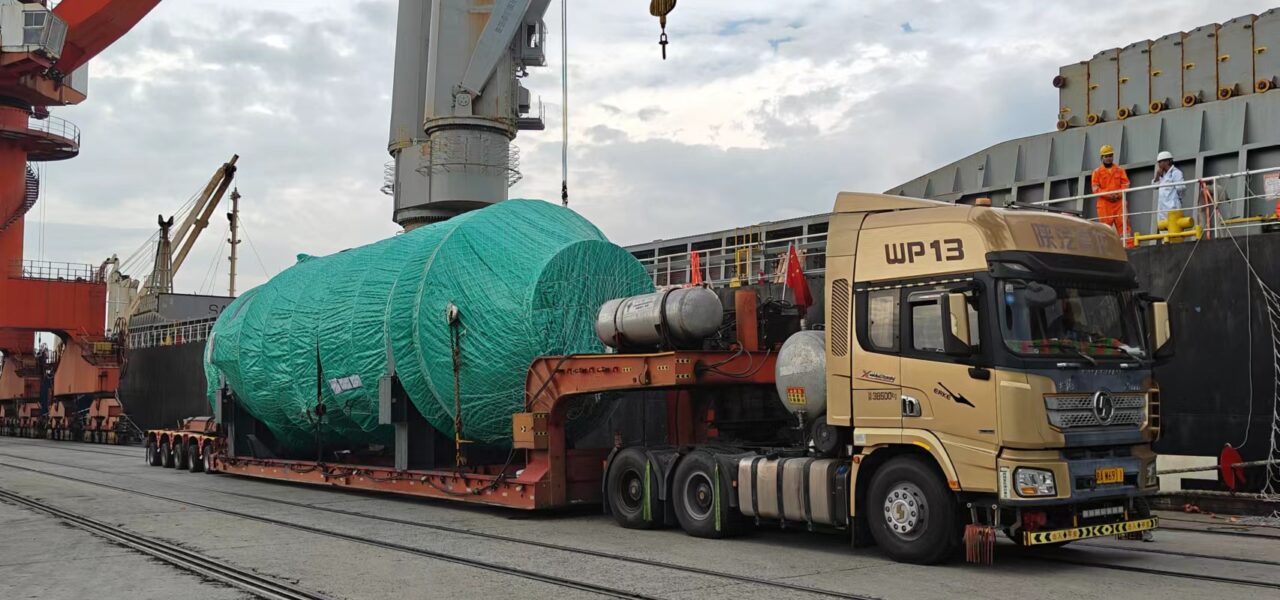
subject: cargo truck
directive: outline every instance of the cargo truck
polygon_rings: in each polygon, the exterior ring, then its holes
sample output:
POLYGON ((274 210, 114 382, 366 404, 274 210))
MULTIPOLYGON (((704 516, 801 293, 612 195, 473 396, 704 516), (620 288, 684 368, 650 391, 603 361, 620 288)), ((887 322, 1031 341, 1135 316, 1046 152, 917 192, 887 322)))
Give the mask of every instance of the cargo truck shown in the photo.
POLYGON ((1168 306, 1141 292, 1116 232, 1075 217, 1036 210, 998 209, 883 195, 841 193, 830 223, 825 270, 826 330, 801 330, 798 312, 739 290, 727 311, 716 294, 702 288, 673 289, 605 303, 596 322, 597 334, 614 352, 537 358, 526 373, 524 410, 513 415, 510 451, 479 448, 433 430, 407 399, 393 371, 380 381, 381 421, 394 429, 394 446, 317 454, 316 458, 279 458, 260 442, 261 427, 238 405, 235 393, 223 386, 216 408, 219 436, 203 466, 208 471, 529 509, 599 502, 623 528, 680 527, 693 536, 720 538, 760 524, 843 532, 858 546, 874 543, 896 561, 930 564, 955 556, 967 543, 969 559, 989 558, 997 530, 1021 545, 1060 545, 1081 538, 1135 534, 1158 526, 1143 498, 1158 488, 1152 444, 1159 432, 1159 393, 1151 368, 1172 351, 1168 306), (605 426, 613 435, 603 444, 569 434, 565 423, 586 403, 646 408, 605 426))

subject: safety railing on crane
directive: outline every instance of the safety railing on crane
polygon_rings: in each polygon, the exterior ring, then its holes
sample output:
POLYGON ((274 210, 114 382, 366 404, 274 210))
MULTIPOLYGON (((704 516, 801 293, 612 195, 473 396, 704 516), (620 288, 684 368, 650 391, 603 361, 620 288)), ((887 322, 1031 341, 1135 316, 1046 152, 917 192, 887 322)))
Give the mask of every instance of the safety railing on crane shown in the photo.
POLYGON ((1280 226, 1280 167, 1271 167, 1190 179, 1177 183, 1134 186, 1124 190, 1076 195, 1033 202, 1029 205, 1074 213, 1094 221, 1100 221, 1099 216, 1089 216, 1089 203, 1101 196, 1120 194, 1121 198, 1121 216, 1118 228, 1128 246, 1150 243, 1178 242, 1189 239, 1212 238, 1233 229, 1271 225, 1280 226), (1159 191, 1167 188, 1182 188, 1179 213, 1161 210, 1158 204, 1159 191))
POLYGON ((750 240, 743 240, 743 236, 731 237, 736 243, 708 249, 697 249, 640 259, 657 287, 689 284, 692 274, 690 266, 693 254, 697 254, 703 277, 703 282, 714 287, 730 286, 734 284, 744 285, 763 282, 782 282, 781 268, 785 265, 790 247, 794 244, 806 275, 819 275, 825 273, 826 245, 826 232, 796 236, 750 240))
POLYGON ((64 281, 98 283, 103 283, 105 279, 102 270, 97 266, 88 264, 29 260, 13 261, 10 265, 10 274, 12 278, 49 281, 64 281))
POLYGON ((70 140, 77 146, 79 146, 81 139, 80 131, 77 126, 66 120, 58 117, 50 116, 38 117, 33 113, 28 119, 28 130, 42 132, 50 135, 70 140))

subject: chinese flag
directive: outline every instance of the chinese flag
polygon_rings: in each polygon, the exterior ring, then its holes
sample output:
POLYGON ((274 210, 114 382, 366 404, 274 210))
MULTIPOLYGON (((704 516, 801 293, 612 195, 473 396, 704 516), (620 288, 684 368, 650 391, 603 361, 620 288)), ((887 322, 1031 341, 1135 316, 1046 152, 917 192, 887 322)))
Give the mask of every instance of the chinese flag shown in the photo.
POLYGON ((786 278, 786 284, 793 292, 796 305, 806 309, 814 303, 809 289, 808 282, 804 274, 802 264, 797 254, 794 244, 789 247, 788 264, 786 278))
POLYGON ((690 273, 689 286, 694 286, 701 285, 703 281, 699 255, 696 251, 690 253, 690 273))

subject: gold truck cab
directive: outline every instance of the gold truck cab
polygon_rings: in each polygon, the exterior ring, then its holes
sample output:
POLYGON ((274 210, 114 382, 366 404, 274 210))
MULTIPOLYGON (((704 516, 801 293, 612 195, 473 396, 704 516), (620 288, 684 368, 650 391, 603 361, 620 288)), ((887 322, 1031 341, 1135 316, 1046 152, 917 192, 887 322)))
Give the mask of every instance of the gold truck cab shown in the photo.
POLYGON ((1151 374, 1154 361, 1168 351, 1169 329, 1166 305, 1141 293, 1119 237, 1111 228, 1070 216, 1035 210, 998 209, 871 194, 840 194, 830 223, 826 272, 827 328, 827 424, 846 433, 853 453, 852 506, 859 523, 895 559, 935 563, 954 545, 964 524, 1002 529, 1018 544, 1061 543, 1085 537, 1135 532, 1155 527, 1142 497, 1158 489, 1152 444, 1159 432, 1159 393, 1151 374))

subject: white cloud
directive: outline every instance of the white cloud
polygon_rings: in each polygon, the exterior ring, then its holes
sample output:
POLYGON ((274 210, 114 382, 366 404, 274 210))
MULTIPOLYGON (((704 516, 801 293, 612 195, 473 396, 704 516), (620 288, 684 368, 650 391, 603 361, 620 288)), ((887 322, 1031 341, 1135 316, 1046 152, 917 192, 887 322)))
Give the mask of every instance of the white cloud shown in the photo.
MULTIPOLYGON (((1258 10, 1249 2, 1168 0, 1159 4, 1002 2, 705 0, 681 4, 669 19, 669 60, 660 59, 657 23, 638 2, 571 3, 570 32, 571 123, 570 188, 572 205, 623 244, 824 211, 840 189, 880 191, 999 141, 1051 129, 1057 97, 1049 82, 1059 65, 1090 57, 1095 51, 1258 10)), ((291 264, 296 253, 325 254, 394 234, 389 198, 379 193, 386 153, 395 12, 392 0, 183 1, 163 2, 138 28, 92 63, 90 97, 84 106, 54 111, 84 129, 83 154, 71 162, 49 165, 44 205, 28 219, 28 256, 35 257, 43 210, 45 259, 96 262, 113 253, 127 255, 150 234, 156 213, 171 212, 195 192, 230 154, 239 152, 243 218, 265 270, 247 243, 242 248, 242 289, 291 264)), ((520 135, 524 177, 510 196, 558 199, 560 187, 558 15, 550 14, 549 68, 535 70, 526 84, 547 103, 548 130, 520 135)), ((226 220, 218 217, 177 281, 183 292, 197 289, 215 264, 226 220)))

